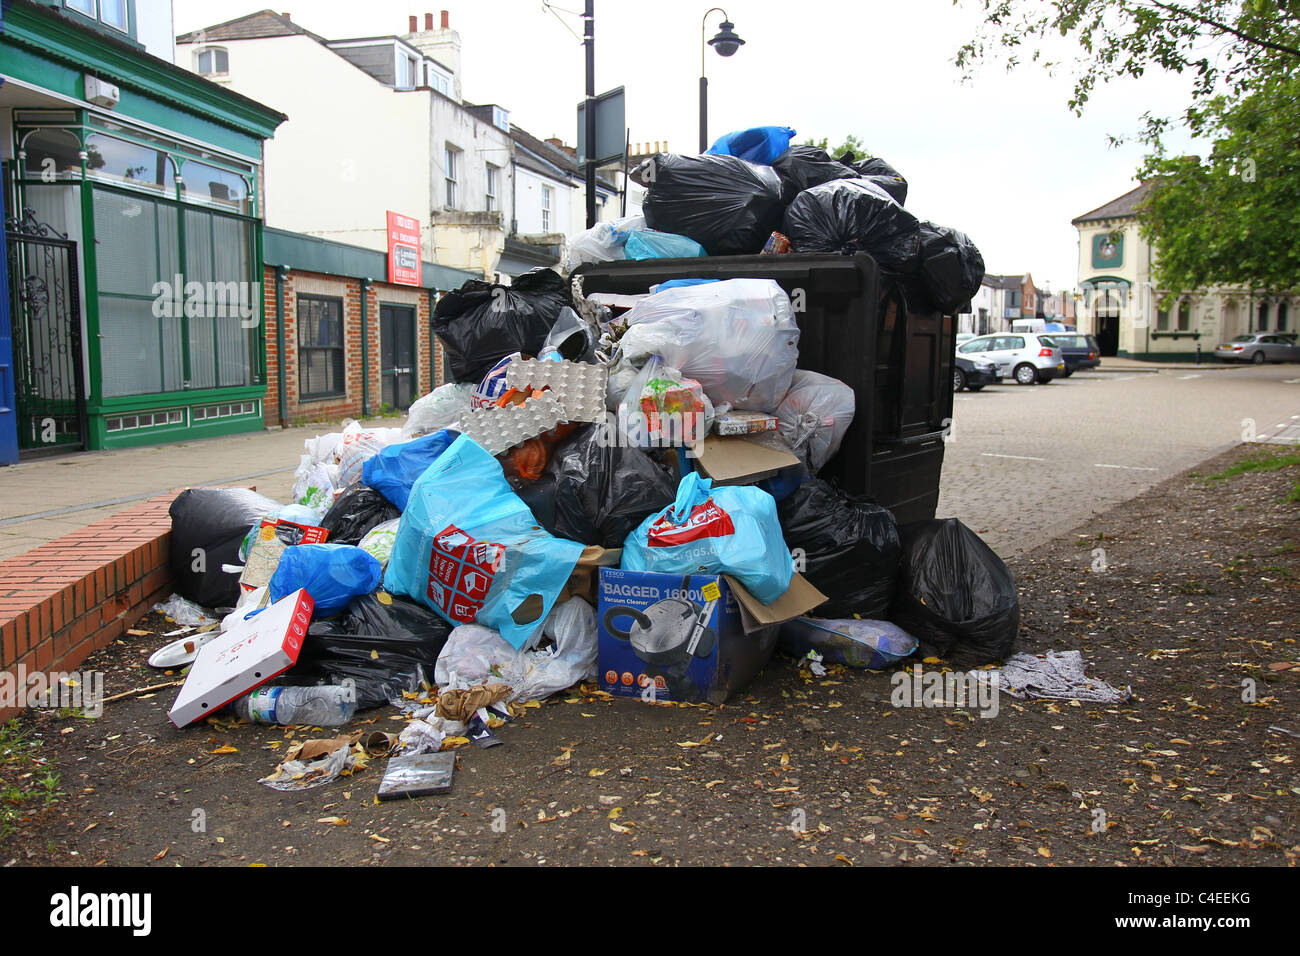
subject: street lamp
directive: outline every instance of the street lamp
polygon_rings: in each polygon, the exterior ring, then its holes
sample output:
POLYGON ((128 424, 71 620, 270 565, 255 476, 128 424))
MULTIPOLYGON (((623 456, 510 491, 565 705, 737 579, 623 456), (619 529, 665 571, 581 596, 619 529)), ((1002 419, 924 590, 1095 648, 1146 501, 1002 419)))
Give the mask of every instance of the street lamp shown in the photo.
POLYGON ((708 46, 712 46, 720 56, 730 57, 746 42, 734 32, 734 24, 728 20, 725 10, 715 7, 707 11, 702 19, 702 50, 701 71, 699 87, 699 151, 703 154, 709 145, 707 133, 707 80, 705 74, 705 59, 708 46), (706 21, 711 13, 721 12, 724 19, 719 25, 719 31, 712 39, 704 40, 707 30, 706 21))

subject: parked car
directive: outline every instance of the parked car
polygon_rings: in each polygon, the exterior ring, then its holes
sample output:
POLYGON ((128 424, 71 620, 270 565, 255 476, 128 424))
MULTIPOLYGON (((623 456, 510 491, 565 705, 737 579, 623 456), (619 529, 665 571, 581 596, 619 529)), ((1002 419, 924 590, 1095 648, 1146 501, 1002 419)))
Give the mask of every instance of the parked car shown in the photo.
POLYGON ((1099 367, 1101 363, 1099 347, 1094 336, 1071 332, 1053 332, 1046 335, 1061 350, 1066 369, 1063 377, 1068 377, 1080 369, 1090 369, 1099 367))
POLYGON ((955 343, 958 347, 976 337, 974 333, 958 333, 955 337, 955 343))
POLYGON ((973 360, 958 354, 955 358, 953 373, 953 391, 957 392, 967 389, 977 391, 990 384, 998 384, 1002 381, 994 362, 973 360))
POLYGON ((1237 361, 1254 363, 1300 361, 1300 345, 1296 345, 1290 336, 1280 333, 1256 332, 1237 336, 1229 342, 1218 345, 1214 354, 1219 360, 1231 362, 1237 361))
POLYGON ((998 376, 1011 377, 1020 385, 1045 384, 1064 374, 1066 368, 1060 348, 1052 344, 1051 336, 1037 333, 1016 333, 979 336, 957 348, 958 354, 975 361, 992 362, 996 365, 998 376))

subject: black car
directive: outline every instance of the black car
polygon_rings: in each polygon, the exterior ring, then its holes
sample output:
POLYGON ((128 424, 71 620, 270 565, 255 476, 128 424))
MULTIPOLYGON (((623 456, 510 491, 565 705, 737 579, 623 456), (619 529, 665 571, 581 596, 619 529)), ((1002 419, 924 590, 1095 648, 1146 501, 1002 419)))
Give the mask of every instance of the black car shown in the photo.
POLYGON ((1097 368, 1101 365, 1100 352, 1096 339, 1090 334, 1050 332, 1046 334, 1061 350, 1066 369, 1063 376, 1068 377, 1076 370, 1097 368))
POLYGON ((973 391, 978 391, 986 385, 993 384, 999 384, 1001 380, 994 363, 983 361, 977 362, 959 355, 955 359, 953 370, 953 391, 957 392, 966 389, 973 391))

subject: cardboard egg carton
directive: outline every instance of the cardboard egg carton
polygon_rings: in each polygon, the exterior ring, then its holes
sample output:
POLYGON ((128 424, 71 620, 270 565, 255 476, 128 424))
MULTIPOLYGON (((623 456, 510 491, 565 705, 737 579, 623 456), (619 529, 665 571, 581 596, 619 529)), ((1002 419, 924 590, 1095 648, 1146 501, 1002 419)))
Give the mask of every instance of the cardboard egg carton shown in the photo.
POLYGON ((506 386, 522 390, 548 388, 549 392, 563 406, 566 422, 587 423, 603 421, 605 412, 605 400, 608 372, 606 366, 574 362, 527 359, 513 362, 506 369, 506 386))
POLYGON ((500 454, 521 443, 546 432, 567 421, 566 410, 550 393, 544 393, 519 405, 510 405, 480 409, 462 417, 458 430, 494 455, 500 454))

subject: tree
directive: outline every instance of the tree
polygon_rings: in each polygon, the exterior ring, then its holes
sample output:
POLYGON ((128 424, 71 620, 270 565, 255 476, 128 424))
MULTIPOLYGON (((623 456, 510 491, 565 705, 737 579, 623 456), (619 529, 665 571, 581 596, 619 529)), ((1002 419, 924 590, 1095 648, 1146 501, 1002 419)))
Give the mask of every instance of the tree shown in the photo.
POLYGON ((854 153, 856 158, 861 159, 870 155, 861 138, 849 133, 840 145, 832 148, 827 137, 823 137, 819 140, 808 139, 803 145, 811 146, 825 150, 833 158, 837 158, 848 152, 854 153))
POLYGON ((1193 76, 1192 102, 1178 119, 1146 114, 1139 138, 1151 150, 1137 174, 1151 189, 1137 212, 1143 235, 1157 247, 1154 280, 1165 289, 1185 290, 1226 283, 1280 289, 1300 287, 1300 263, 1294 226, 1300 194, 1300 20, 1300 0, 1052 0, 965 0, 981 9, 985 20, 976 35, 958 51, 955 61, 968 77, 975 65, 1006 49, 1008 69, 1021 64, 1020 49, 1031 49, 1031 60, 1054 70, 1063 64, 1052 61, 1043 47, 1054 35, 1076 40, 1083 52, 1073 61, 1074 85, 1068 108, 1080 114, 1097 85, 1118 77, 1139 77, 1152 67, 1193 76), (1214 145, 1208 158, 1171 157, 1163 138, 1175 122, 1214 145))

